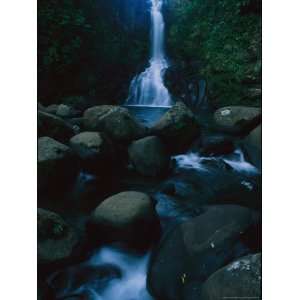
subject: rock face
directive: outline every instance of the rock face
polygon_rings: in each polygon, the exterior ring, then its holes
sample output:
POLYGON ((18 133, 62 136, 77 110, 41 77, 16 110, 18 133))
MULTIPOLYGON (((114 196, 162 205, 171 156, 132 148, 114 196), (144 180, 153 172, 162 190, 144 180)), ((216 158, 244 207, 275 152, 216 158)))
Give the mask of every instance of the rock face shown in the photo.
POLYGON ((229 106, 218 109, 214 114, 214 119, 216 124, 221 127, 232 128, 236 126, 240 126, 244 124, 245 122, 249 122, 253 120, 261 115, 261 108, 250 107, 240 106, 229 106))
POLYGON ((127 142, 141 137, 145 134, 145 129, 132 117, 127 109, 122 107, 109 105, 100 105, 102 106, 97 106, 87 109, 84 113, 84 125, 87 131, 101 131, 105 132, 108 136, 114 140, 123 142, 127 142))
POLYGON ((166 112, 164 116, 151 128, 152 133, 162 138, 170 150, 176 153, 183 151, 188 147, 195 137, 200 134, 200 128, 197 122, 195 117, 185 104, 181 102, 177 102, 170 110, 166 112))
POLYGON ((38 113, 38 135, 39 137, 44 136, 48 136, 57 140, 64 143, 69 141, 69 140, 75 133, 75 132, 72 126, 66 122, 61 118, 51 114, 40 111, 38 113))
POLYGON ((249 298, 253 297, 254 298, 261 299, 261 280, 262 276, 261 271, 261 254, 256 254, 254 255, 250 255, 239 259, 219 270, 217 272, 210 276, 203 286, 200 299, 207 300, 217 300, 225 297, 229 298, 229 297, 249 298))
POLYGON ((67 146, 49 137, 42 137, 38 139, 38 186, 39 190, 47 189, 48 190, 54 190, 58 192, 61 188, 65 188, 72 180, 76 176, 77 166, 76 160, 70 148, 67 146))
POLYGON ((76 110, 70 106, 64 104, 60 104, 57 108, 56 115, 63 118, 72 118, 80 116, 80 112, 76 110))
POLYGON ((96 132, 83 132, 75 136, 70 139, 70 145, 73 150, 79 157, 83 168, 92 173, 98 174, 102 174, 109 171, 109 169, 113 169, 114 154, 115 155, 112 143, 110 141, 104 134, 96 132))
POLYGON ((89 227, 94 237, 98 237, 102 242, 115 241, 122 241, 134 245, 139 245, 142 243, 148 244, 156 238, 159 232, 159 220, 157 216, 152 202, 149 196, 141 192, 127 191, 112 196, 103 201, 94 211, 90 219, 89 227))
POLYGON ((38 235, 38 246, 37 250, 38 258, 38 264, 42 264, 57 263, 70 258, 78 242, 78 238, 74 230, 57 214, 47 210, 42 209, 38 209, 37 221, 38 235))
POLYGON ((262 127, 261 125, 257 127, 252 131, 250 133, 243 141, 242 144, 248 155, 250 160, 257 168, 261 170, 262 156, 262 127))
POLYGON ((255 213, 248 209, 239 206, 229 205, 215 206, 208 207, 204 213, 195 218, 181 224, 167 234, 161 241, 153 255, 148 274, 148 288, 155 298, 169 300, 178 300, 183 299, 184 290, 186 286, 195 281, 202 284, 209 276, 232 260, 250 253, 250 248, 257 247, 256 241, 251 241, 251 237, 255 239, 259 232, 253 232, 256 222, 255 213))
POLYGON ((170 158, 167 154, 165 147, 159 138, 155 136, 149 136, 136 141, 132 142, 128 149, 129 157, 136 170, 141 174, 145 176, 158 176, 164 173, 167 169, 169 165, 170 158))
POLYGON ((215 135, 216 136, 210 136, 204 139, 203 142, 201 149, 201 153, 206 156, 207 155, 220 155, 232 153, 234 150, 234 145, 233 140, 227 137, 215 135))

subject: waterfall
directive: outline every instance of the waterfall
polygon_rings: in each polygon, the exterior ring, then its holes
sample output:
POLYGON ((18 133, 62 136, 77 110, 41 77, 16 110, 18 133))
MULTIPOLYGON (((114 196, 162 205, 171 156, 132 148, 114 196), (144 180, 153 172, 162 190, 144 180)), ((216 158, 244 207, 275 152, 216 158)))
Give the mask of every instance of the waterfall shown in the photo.
POLYGON ((171 106, 171 97, 163 81, 164 72, 169 67, 164 50, 164 38, 165 26, 162 12, 163 0, 151 0, 151 57, 149 61, 149 67, 144 71, 134 77, 130 85, 129 91, 129 95, 126 101, 126 105, 162 106, 171 106))

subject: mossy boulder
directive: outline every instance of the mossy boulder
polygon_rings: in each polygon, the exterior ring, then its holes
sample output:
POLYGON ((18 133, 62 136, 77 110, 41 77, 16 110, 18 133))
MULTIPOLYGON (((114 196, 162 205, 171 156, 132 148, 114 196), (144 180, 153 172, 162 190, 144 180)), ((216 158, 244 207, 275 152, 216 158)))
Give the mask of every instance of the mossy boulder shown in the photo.
MULTIPOLYGON (((218 300, 224 298, 250 298, 261 299, 261 289, 262 277, 261 268, 262 266, 261 253, 258 254, 250 255, 239 259, 222 268, 209 277, 202 287, 201 296, 196 299, 209 300, 218 300)), ((191 298, 183 298, 187 300, 191 298)))
POLYGON ((70 106, 64 104, 60 104, 57 108, 56 115, 63 118, 72 118, 79 117, 81 114, 81 112, 77 110, 70 106))
POLYGON ((200 135, 200 127, 194 115, 190 109, 182 102, 177 102, 173 107, 166 112, 163 116, 151 129, 151 133, 160 137, 165 143, 168 147, 169 151, 176 153, 184 151, 193 141, 196 137, 200 135))
POLYGON ((99 241, 104 242, 121 241, 134 246, 141 246, 148 245, 155 239, 156 239, 159 232, 159 220, 152 201, 148 195, 140 192, 132 191, 126 191, 112 196, 103 201, 94 211, 90 217, 89 224, 90 233, 93 234, 93 238, 99 239, 99 241))
POLYGON ((164 145, 158 137, 154 136, 150 136, 135 141, 131 143, 128 149, 129 157, 131 162, 139 173, 145 176, 153 176, 151 177, 159 176, 163 174, 167 171, 169 164, 170 160, 170 156, 168 155, 164 145))
POLYGON ((84 113, 84 125, 86 130, 91 131, 100 131, 105 133, 112 139, 121 142, 128 142, 142 137, 146 134, 146 129, 140 124, 137 121, 129 112, 127 109, 119 106, 105 105, 95 106, 88 109, 84 113))
POLYGON ((44 136, 48 136, 61 142, 65 143, 69 141, 69 140, 76 132, 71 124, 68 123, 61 118, 52 114, 46 113, 47 112, 38 111, 38 136, 40 137, 44 136))
POLYGON ((226 128, 231 129, 236 129, 234 128, 245 126, 243 125, 248 124, 258 118, 261 114, 261 108, 242 106, 226 106, 228 107, 223 107, 214 112, 214 120, 217 126, 226 128))
POLYGON ((101 174, 113 171, 115 158, 115 153, 112 142, 102 133, 96 132, 83 132, 77 135, 76 135, 70 139, 70 146, 80 159, 81 164, 82 168, 92 173, 101 174))
POLYGON ((196 281, 200 284, 204 282, 213 273, 233 260, 257 250, 260 245, 256 239, 259 234, 257 224, 259 221, 255 212, 243 207, 232 205, 219 205, 206 207, 202 214, 179 225, 165 235, 153 253, 148 272, 148 287, 152 295, 157 299, 174 300, 179 300, 183 299, 186 286, 196 281))
POLYGON ((37 246, 38 264, 44 265, 54 263, 59 263, 65 260, 67 260, 73 255, 75 247, 77 246, 79 241, 76 233, 74 229, 68 224, 64 221, 62 217, 55 213, 44 209, 39 208, 37 214, 37 225, 38 237, 37 246))
POLYGON ((245 150, 247 155, 249 159, 257 168, 261 170, 262 164, 262 126, 260 125, 250 132, 248 136, 245 137, 242 141, 242 145, 245 150))
POLYGON ((49 137, 42 137, 38 139, 38 189, 41 190, 54 191, 58 192, 62 190, 65 190, 75 177, 77 172, 77 161, 71 149, 67 146, 49 137))

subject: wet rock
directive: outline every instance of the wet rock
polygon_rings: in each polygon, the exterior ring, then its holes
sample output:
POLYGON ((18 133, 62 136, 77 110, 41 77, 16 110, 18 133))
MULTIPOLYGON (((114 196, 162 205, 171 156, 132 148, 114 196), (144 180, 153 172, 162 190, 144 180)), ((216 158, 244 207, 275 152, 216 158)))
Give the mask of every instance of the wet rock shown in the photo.
POLYGON ((218 109, 214 114, 214 119, 216 124, 221 127, 234 129, 236 127, 243 127, 243 125, 246 125, 253 120, 257 119, 261 114, 261 108, 250 107, 242 106, 229 106, 218 109))
POLYGON ((242 144, 242 146, 246 152, 250 160, 257 168, 261 170, 262 158, 262 127, 261 125, 257 127, 252 131, 251 131, 249 135, 243 139, 242 144))
POLYGON ((138 140, 131 143, 128 149, 129 158, 132 163, 137 171, 141 174, 145 176, 159 176, 163 174, 167 171, 169 164, 170 158, 166 151, 165 147, 159 138, 155 136, 150 136, 138 140))
POLYGON ((154 251, 150 264, 148 275, 148 287, 152 295, 158 299, 173 300, 183 299, 185 286, 196 280, 199 284, 204 282, 209 276, 232 260, 248 254, 254 249, 259 248, 260 244, 255 240, 259 233, 251 230, 255 226, 258 221, 255 213, 247 208, 231 205, 207 207, 201 215, 177 226, 163 237, 159 245, 154 251))
POLYGON ((42 137, 38 139, 38 190, 52 190, 58 192, 63 189, 67 188, 68 184, 72 182, 76 175, 77 171, 77 161, 73 153, 69 147, 49 137, 42 137))
POLYGON ((82 287, 89 285, 96 285, 98 292, 106 287, 109 282, 114 279, 118 279, 122 277, 121 271, 119 268, 113 265, 109 264, 98 266, 94 266, 87 264, 79 264, 81 265, 76 265, 55 273, 50 277, 49 282, 50 287, 53 289, 57 298, 70 299, 74 299, 71 297, 78 297, 78 299, 86 299, 82 297, 89 296, 83 292, 87 292, 87 290, 82 287), (82 289, 80 293, 80 288, 82 289))
POLYGON ((93 101, 90 99, 83 96, 70 96, 62 98, 60 102, 63 104, 73 108, 74 110, 82 112, 88 108, 92 106, 93 101))
POLYGON ((76 232, 57 214, 53 212, 39 208, 37 216, 38 244, 37 252, 38 258, 38 263, 43 265, 52 263, 50 264, 61 262, 68 259, 72 256, 74 250, 79 241, 76 232))
POLYGON ((46 113, 53 114, 55 115, 57 112, 58 106, 60 105, 56 104, 52 104, 48 106, 47 106, 45 110, 46 113))
POLYGON ((126 142, 143 137, 146 133, 146 129, 134 119, 127 109, 122 107, 109 105, 100 105, 102 106, 97 106, 87 109, 84 113, 84 125, 86 130, 91 131, 98 131, 105 132, 111 139, 122 142, 126 142))
MULTIPOLYGON (((222 268, 209 277, 207 281, 203 284, 201 295, 198 299, 209 300, 218 300, 225 297, 228 298, 253 298, 261 299, 261 278, 262 280, 261 268, 262 264, 261 259, 261 253, 258 254, 250 255, 239 259, 222 268)), ((187 300, 191 298, 183 298, 187 300)))
POLYGON ((114 158, 115 154, 114 150, 113 145, 109 139, 102 133, 94 132, 83 132, 75 136, 70 139, 70 145, 74 152, 79 156, 82 168, 94 174, 98 174, 111 173, 114 168, 114 158))
POLYGON ((103 242, 116 241, 121 241, 131 244, 129 245, 140 246, 148 245, 159 235, 159 220, 154 208, 154 206, 149 196, 141 192, 127 191, 112 196, 103 201, 94 211, 91 216, 89 224, 89 230, 92 235, 93 233, 93 238, 99 238, 99 240, 103 242))
POLYGON ((210 136, 204 139, 203 138, 202 146, 200 150, 201 153, 206 156, 209 155, 222 155, 232 153, 235 149, 233 141, 231 138, 223 136, 219 136, 215 135, 216 136, 210 136))
POLYGON ((81 115, 80 111, 77 110, 70 106, 64 104, 60 104, 57 108, 56 115, 63 118, 72 118, 79 117, 81 115))
POLYGON ((177 102, 171 109, 167 111, 159 121, 151 128, 151 132, 155 135, 159 136, 168 147, 172 153, 177 153, 185 150, 200 133, 200 127, 193 114, 185 104, 181 102, 177 102))
POLYGON ((48 136, 57 140, 64 143, 68 142, 71 137, 76 133, 72 125, 67 123, 61 118, 57 116, 47 113, 40 111, 38 111, 38 135, 39 137, 44 136, 48 136))

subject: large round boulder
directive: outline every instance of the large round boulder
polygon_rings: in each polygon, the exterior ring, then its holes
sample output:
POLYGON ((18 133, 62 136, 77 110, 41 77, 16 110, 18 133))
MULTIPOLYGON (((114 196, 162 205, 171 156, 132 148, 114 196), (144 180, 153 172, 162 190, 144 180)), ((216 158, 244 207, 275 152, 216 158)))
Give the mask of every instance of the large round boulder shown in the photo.
POLYGON ((57 116, 45 112, 39 111, 38 112, 38 135, 39 137, 44 136, 48 136, 57 140, 64 143, 69 141, 70 138, 74 135, 76 131, 74 129, 72 125, 66 122, 61 118, 57 116))
POLYGON ((128 149, 129 158, 131 162, 139 173, 145 176, 158 176, 164 173, 167 169, 169 165, 170 159, 169 155, 168 155, 164 145, 158 137, 154 136, 150 136, 138 140, 131 143, 128 149))
POLYGON ((127 109, 122 107, 109 105, 102 105, 89 108, 84 113, 84 125, 86 130, 91 131, 101 131, 105 132, 108 136, 114 140, 127 142, 132 140, 137 139, 145 135, 145 128, 140 124, 136 120, 129 112, 127 109))
POLYGON ((77 170, 77 162, 75 157, 73 153, 69 147, 49 137, 42 137, 38 139, 38 189, 41 190, 54 191, 58 192, 66 189, 69 183, 75 178, 77 170))
POLYGON ((44 265, 58 263, 62 262, 69 259, 74 253, 75 249, 78 244, 79 240, 77 235, 73 228, 64 221, 61 216, 53 212, 39 208, 37 214, 37 227, 38 235, 37 248, 38 264, 44 265))
POLYGON ((134 246, 143 246, 148 245, 158 236, 160 228, 158 216, 156 214, 153 202, 148 195, 140 192, 130 191, 126 191, 112 196, 103 201, 93 212, 89 221, 89 229, 94 238, 99 238, 99 241, 104 242, 108 242, 119 241, 127 243, 134 246))
MULTIPOLYGON (((261 270, 262 264, 260 252, 259 254, 250 255, 239 259, 222 268, 209 277, 207 281, 203 284, 201 295, 199 298, 193 298, 193 300, 199 299, 204 300, 217 300, 227 298, 237 298, 244 299, 248 298, 257 299, 261 299, 261 283, 262 277, 261 270)), ((190 297, 183 299, 187 300, 192 300, 190 297)))
POLYGON ((256 239, 259 234, 257 226, 257 217, 255 213, 249 209, 238 206, 230 205, 207 207, 201 215, 179 225, 165 235, 154 252, 151 260, 148 275, 148 287, 151 293, 155 298, 169 300, 179 300, 183 299, 185 287, 195 281, 201 284, 213 273, 233 260, 249 253, 260 246, 256 239))
POLYGON ((70 145, 74 152, 79 156, 83 169, 84 169, 92 173, 99 174, 107 173, 112 171, 114 165, 114 161, 115 153, 111 142, 103 133, 95 132, 83 132, 75 136, 70 139, 70 145))
POLYGON ((261 108, 252 107, 240 106, 229 106, 218 109, 214 114, 214 120, 217 125, 221 127, 228 128, 234 128, 238 126, 242 126, 258 118, 261 114, 261 108))
POLYGON ((200 133, 200 128, 198 123, 194 115, 190 109, 182 102, 177 102, 172 108, 168 110, 158 122, 151 128, 151 132, 155 135, 161 137, 168 147, 171 152, 177 153, 185 150, 191 143, 200 133))
POLYGON ((77 117, 81 115, 80 111, 77 110, 70 106, 64 104, 60 104, 57 108, 56 115, 63 118, 73 118, 77 117))
POLYGON ((248 136, 243 139, 242 144, 242 145, 246 152, 250 161, 259 169, 261 169, 262 159, 262 126, 260 125, 250 132, 248 136))

